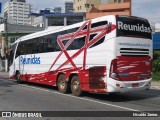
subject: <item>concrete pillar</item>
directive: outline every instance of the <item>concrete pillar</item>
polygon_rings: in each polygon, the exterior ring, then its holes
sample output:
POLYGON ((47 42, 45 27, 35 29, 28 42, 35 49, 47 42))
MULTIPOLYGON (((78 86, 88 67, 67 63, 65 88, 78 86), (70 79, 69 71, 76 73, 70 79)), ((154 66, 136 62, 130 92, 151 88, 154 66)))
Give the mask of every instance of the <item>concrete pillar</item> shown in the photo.
POLYGON ((9 60, 5 59, 5 72, 8 72, 8 61, 9 60))
POLYGON ((44 17, 44 27, 47 28, 48 28, 48 18, 46 17, 44 17))
POLYGON ((86 19, 84 15, 83 17, 83 21, 87 20, 86 19))
POLYGON ((67 26, 67 19, 68 18, 64 17, 64 26, 67 26))
POLYGON ((5 37, 2 37, 2 47, 1 50, 2 48, 1 54, 3 58, 5 55, 5 37))

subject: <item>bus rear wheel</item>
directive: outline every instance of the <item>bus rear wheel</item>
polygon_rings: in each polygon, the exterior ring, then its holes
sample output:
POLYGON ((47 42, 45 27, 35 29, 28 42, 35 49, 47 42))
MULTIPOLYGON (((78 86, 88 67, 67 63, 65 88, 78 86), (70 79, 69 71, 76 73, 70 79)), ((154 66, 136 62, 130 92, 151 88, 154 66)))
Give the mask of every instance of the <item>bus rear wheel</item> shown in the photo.
POLYGON ((21 74, 20 76, 20 72, 16 72, 16 77, 17 83, 21 84, 22 82, 20 78, 21 74))
POLYGON ((59 92, 64 93, 64 94, 68 92, 68 84, 66 80, 66 78, 64 74, 61 74, 58 78, 57 84, 59 92))
POLYGON ((81 96, 82 94, 82 90, 81 90, 79 77, 75 75, 75 76, 72 77, 71 82, 71 91, 74 96, 81 96))

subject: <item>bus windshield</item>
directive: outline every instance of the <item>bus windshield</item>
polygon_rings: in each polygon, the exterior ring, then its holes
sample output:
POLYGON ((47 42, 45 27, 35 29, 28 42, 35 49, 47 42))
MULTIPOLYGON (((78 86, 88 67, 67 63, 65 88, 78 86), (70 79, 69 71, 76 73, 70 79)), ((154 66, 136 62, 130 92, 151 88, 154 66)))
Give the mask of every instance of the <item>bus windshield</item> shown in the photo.
POLYGON ((14 59, 14 55, 17 44, 14 44, 12 47, 12 51, 11 49, 10 54, 8 60, 9 63, 8 63, 10 67, 12 64, 14 59))
POLYGON ((151 29, 150 25, 148 21, 144 19, 135 17, 119 16, 117 18, 117 37, 123 36, 124 37, 131 37, 142 38, 151 39, 151 29))

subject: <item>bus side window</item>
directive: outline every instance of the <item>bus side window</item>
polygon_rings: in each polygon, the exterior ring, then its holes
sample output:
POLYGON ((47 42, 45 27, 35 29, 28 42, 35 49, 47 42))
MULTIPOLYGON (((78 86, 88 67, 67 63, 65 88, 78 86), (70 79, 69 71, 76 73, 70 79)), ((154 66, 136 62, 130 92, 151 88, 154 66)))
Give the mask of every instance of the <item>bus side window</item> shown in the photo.
POLYGON ((33 49, 32 45, 31 40, 27 40, 29 41, 25 41, 26 52, 25 50, 26 54, 32 54, 32 49, 33 49))
POLYGON ((61 49, 57 41, 55 41, 55 51, 61 51, 61 49))
POLYGON ((55 51, 61 51, 61 49, 57 41, 58 36, 64 34, 66 32, 60 32, 58 33, 54 33, 52 39, 54 42, 55 51))
POLYGON ((48 38, 47 43, 47 52, 54 52, 55 51, 54 46, 52 39, 53 38, 48 38))
POLYGON ((61 32, 51 34, 51 35, 46 36, 47 38, 46 37, 44 44, 45 42, 44 47, 45 45, 44 49, 45 47, 45 52, 52 52, 61 51, 61 49, 57 41, 57 37, 60 35, 66 34, 65 33, 65 31, 61 31, 61 32))
POLYGON ((91 24, 91 28, 100 27, 104 25, 107 25, 108 23, 108 21, 101 21, 99 22, 93 23, 91 24))
POLYGON ((102 38, 91 46, 90 48, 92 48, 99 45, 104 42, 105 38, 104 36, 103 38, 102 38))
POLYGON ((40 53, 43 53, 44 49, 44 38, 42 37, 38 38, 37 41, 38 45, 37 43, 38 47, 37 45, 38 48, 38 52, 40 53))
POLYGON ((43 46, 44 44, 44 52, 53 52, 54 50, 52 40, 51 35, 47 35, 46 37, 45 35, 44 42, 43 46))
POLYGON ((16 56, 17 57, 21 55, 25 55, 26 54, 25 49, 25 48, 24 44, 25 46, 24 42, 20 42, 17 49, 16 56))
POLYGON ((67 49, 68 50, 73 50, 80 49, 85 45, 85 41, 86 37, 84 35, 83 37, 77 38, 75 38, 73 42, 71 44, 67 49))

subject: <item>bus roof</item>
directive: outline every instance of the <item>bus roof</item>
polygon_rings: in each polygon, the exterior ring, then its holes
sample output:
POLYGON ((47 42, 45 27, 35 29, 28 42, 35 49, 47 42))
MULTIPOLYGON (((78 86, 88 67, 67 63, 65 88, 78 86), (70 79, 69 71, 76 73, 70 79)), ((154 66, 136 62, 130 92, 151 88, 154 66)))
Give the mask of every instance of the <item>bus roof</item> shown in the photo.
MULTIPOLYGON (((48 29, 41 31, 30 34, 22 37, 17 40, 12 44, 14 44, 18 42, 27 40, 43 36, 54 33, 62 31, 69 29, 70 29, 81 26, 84 22, 85 21, 81 22, 67 26, 55 27, 51 27, 48 29)), ((139 19, 141 19, 145 21, 149 21, 147 19, 139 18, 141 17, 132 16, 118 15, 107 15, 109 16, 105 16, 93 19, 92 20, 96 21, 100 19, 109 18, 107 19, 118 17, 129 17, 139 19)))
MULTIPOLYGON (((81 22, 67 26, 65 26, 57 28, 52 28, 52 27, 48 29, 41 31, 37 32, 27 35, 24 36, 20 38, 13 43, 14 44, 18 42, 27 40, 39 37, 54 33, 62 31, 69 29, 70 29, 81 26, 84 22, 85 21, 81 22)), ((110 15, 106 16, 105 16, 93 19, 91 20, 95 20, 95 21, 100 19, 101 18, 106 18, 107 17, 108 19, 111 18, 115 18, 115 15, 110 15)))

